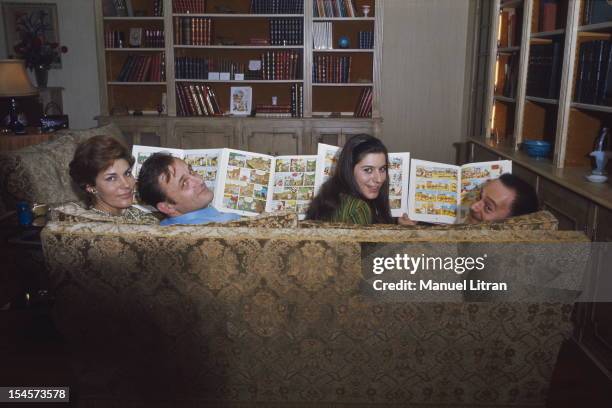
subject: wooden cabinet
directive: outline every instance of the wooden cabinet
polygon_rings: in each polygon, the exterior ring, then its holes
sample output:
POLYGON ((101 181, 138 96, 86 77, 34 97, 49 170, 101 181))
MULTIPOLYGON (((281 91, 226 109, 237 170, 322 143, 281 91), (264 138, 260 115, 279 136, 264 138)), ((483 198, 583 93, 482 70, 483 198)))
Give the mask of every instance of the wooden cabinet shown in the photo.
POLYGON ((292 155, 303 154, 304 132, 301 121, 279 121, 263 123, 256 121, 246 121, 242 131, 243 143, 244 149, 248 151, 262 153, 276 156, 279 155, 292 155))
MULTIPOLYGON (((380 102, 383 6, 381 0, 352 0, 342 2, 343 7, 330 9, 321 0, 303 0, 295 2, 253 2, 249 0, 216 1, 132 0, 129 10, 116 10, 113 2, 95 0, 95 5, 101 108, 103 117, 137 111, 152 117, 161 111, 169 118, 177 116, 210 116, 209 102, 206 97, 213 94, 219 108, 212 111, 230 113, 231 87, 251 87, 253 111, 263 112, 268 104, 299 106, 293 117, 331 117, 340 113, 351 116, 360 111, 368 113, 359 116, 361 121, 381 118, 380 102), (321 39, 320 27, 330 25, 329 47, 322 49, 314 44, 321 39), (267 9, 257 9, 265 4, 267 9)), ((197 131, 177 126, 180 147, 198 145, 205 139, 216 145, 223 140, 226 145, 255 145, 257 149, 270 150, 280 140, 283 151, 305 150, 301 140, 290 146, 276 136, 278 132, 271 130, 271 141, 264 143, 263 133, 247 137, 247 141, 230 140, 228 129, 213 129, 211 134, 199 136, 197 131)))
POLYGON ((541 183, 540 194, 541 207, 553 213, 559 221, 559 230, 578 230, 588 232, 590 208, 591 204, 588 200, 544 178, 541 183))
POLYGON ((240 143, 236 134, 236 124, 230 121, 213 119, 205 121, 197 120, 186 120, 175 121, 173 125, 172 139, 177 147, 184 149, 202 149, 223 147, 234 148, 238 148, 240 143))
POLYGON ((150 146, 158 146, 175 147, 168 145, 167 130, 168 122, 162 117, 144 117, 117 116, 113 117, 97 117, 100 126, 111 123, 115 123, 121 130, 125 138, 129 145, 134 145, 134 144, 150 146))
POLYGON ((481 26, 480 33, 488 43, 488 48, 480 46, 479 55, 489 55, 488 67, 480 71, 478 81, 484 81, 487 85, 484 101, 483 121, 481 138, 518 150, 525 139, 549 141, 553 148, 550 156, 544 159, 557 168, 580 167, 588 171, 590 160, 588 156, 600 128, 612 124, 612 101, 606 98, 602 89, 607 86, 607 78, 599 72, 608 72, 610 61, 604 57, 609 52, 612 26, 605 2, 585 0, 491 0, 492 8, 482 7, 483 12, 489 13, 489 24, 481 26))

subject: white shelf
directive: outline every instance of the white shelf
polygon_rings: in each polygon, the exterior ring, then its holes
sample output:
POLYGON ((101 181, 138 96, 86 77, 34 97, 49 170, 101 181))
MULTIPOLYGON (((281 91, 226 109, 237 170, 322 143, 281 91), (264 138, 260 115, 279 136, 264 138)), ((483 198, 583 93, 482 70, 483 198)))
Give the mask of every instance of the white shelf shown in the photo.
POLYGON ((315 53, 373 53, 375 49, 313 49, 314 54, 315 53))
POLYGON ((305 81, 301 80, 220 80, 198 79, 176 79, 175 82, 183 82, 206 83, 302 83, 305 81))
POLYGON ((132 48, 126 47, 122 47, 124 48, 105 48, 105 51, 120 52, 127 52, 142 51, 153 52, 158 51, 156 52, 161 52, 165 51, 165 48, 144 48, 130 47, 132 48))
POLYGON ((592 31, 596 31, 603 30, 612 29, 612 22, 602 22, 604 23, 599 23, 580 26, 579 25, 578 30, 579 32, 592 31))
POLYGON ((495 100, 510 103, 515 103, 515 99, 513 98, 500 95, 495 95, 494 98, 495 100))
POLYGON ((513 8, 523 6, 523 0, 510 0, 506 1, 502 1, 500 5, 500 9, 507 8, 513 8))
POLYGON ((163 21, 164 17, 145 16, 143 17, 128 16, 128 17, 121 16, 117 16, 113 17, 104 17, 104 21, 145 21, 150 20, 163 21))
POLYGON ((298 18, 303 18, 305 14, 262 14, 240 13, 173 13, 172 16, 179 17, 195 17, 218 18, 229 18, 227 19, 236 18, 277 18, 287 18, 291 17, 298 18))
POLYGON ((566 30, 562 29, 552 31, 544 32, 531 33, 531 38, 543 38, 552 37, 564 34, 566 30))
POLYGON ((174 45, 175 50, 176 49, 222 49, 220 50, 227 49, 302 49, 305 47, 302 45, 237 45, 233 46, 215 45, 174 45))
POLYGON ((321 21, 373 21, 376 19, 373 17, 314 17, 313 20, 314 22, 321 21))
POLYGON ((313 88, 314 87, 366 87, 373 86, 373 83, 312 83, 313 88))
POLYGON ((596 111, 601 112, 612 113, 612 106, 595 105, 589 104, 579 103, 573 102, 569 105, 573 108, 585 110, 596 111))
POLYGON ((537 97, 530 96, 526 96, 526 98, 525 99, 530 101, 533 102, 539 103, 552 105, 556 105, 558 104, 558 100, 556 99, 552 99, 537 97))
POLYGON ((113 85, 124 86, 122 85, 129 86, 136 85, 140 86, 153 85, 153 86, 166 85, 166 82, 151 82, 147 81, 137 82, 131 82, 111 81, 107 81, 108 86, 109 85, 113 85))
POLYGON ((520 50, 520 46, 514 46, 512 47, 501 47, 497 49, 497 52, 500 53, 512 53, 519 52, 520 50))

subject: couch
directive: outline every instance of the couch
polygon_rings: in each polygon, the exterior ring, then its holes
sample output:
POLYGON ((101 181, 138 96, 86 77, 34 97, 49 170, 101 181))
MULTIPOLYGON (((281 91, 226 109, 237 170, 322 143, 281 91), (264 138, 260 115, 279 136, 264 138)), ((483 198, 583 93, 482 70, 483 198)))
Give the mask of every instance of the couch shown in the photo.
MULTIPOLYGON (((571 303, 538 301, 528 302, 478 302, 461 297, 446 301, 379 301, 362 290, 369 282, 361 269, 360 260, 373 244, 446 245, 456 249, 463 243, 589 242, 583 233, 556 231, 558 223, 550 213, 541 212, 496 223, 419 229, 396 226, 353 227, 313 222, 299 222, 289 214, 233 222, 221 225, 164 227, 101 222, 64 205, 40 234, 52 292, 56 299, 53 312, 55 323, 71 349, 79 384, 74 391, 83 406, 155 406, 276 406, 280 407, 343 406, 534 406, 543 405, 560 345, 571 332, 571 303)), ((77 142, 100 133, 122 138, 114 124, 92 130, 59 132, 53 141, 0 155, 0 212, 14 209, 18 200, 52 204, 80 199, 66 172, 77 142)))
POLYGON ((572 304, 556 302, 478 302, 461 299, 448 302, 380 301, 362 291, 368 280, 361 271, 361 254, 370 244, 458 245, 465 242, 508 243, 548 242, 552 243, 589 242, 581 232, 556 231, 551 223, 535 222, 534 230, 492 230, 439 230, 339 228, 308 224, 308 228, 269 228, 242 226, 184 226, 164 227, 91 222, 51 222, 41 233, 55 299, 54 320, 79 360, 80 396, 91 406, 105 406, 111 401, 132 401, 131 406, 177 406, 234 406, 323 407, 356 406, 459 406, 470 407, 543 406, 561 343, 570 335, 572 304))
POLYGON ((68 171, 68 165, 72 159, 78 143, 96 135, 108 135, 125 142, 120 130, 114 123, 106 126, 84 130, 63 130, 56 133, 51 140, 35 145, 14 151, 0 152, 0 217, 7 212, 15 210, 17 201, 26 201, 30 203, 56 204, 83 199, 77 187, 72 184, 68 171))

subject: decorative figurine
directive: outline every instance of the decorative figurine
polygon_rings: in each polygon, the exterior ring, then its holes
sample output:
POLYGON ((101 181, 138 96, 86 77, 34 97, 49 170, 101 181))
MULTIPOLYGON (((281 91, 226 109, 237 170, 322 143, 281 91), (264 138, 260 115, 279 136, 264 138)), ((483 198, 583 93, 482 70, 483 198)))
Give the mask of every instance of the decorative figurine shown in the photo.
POLYGON ((338 47, 344 49, 349 48, 350 44, 349 38, 346 36, 341 36, 338 41, 338 47))

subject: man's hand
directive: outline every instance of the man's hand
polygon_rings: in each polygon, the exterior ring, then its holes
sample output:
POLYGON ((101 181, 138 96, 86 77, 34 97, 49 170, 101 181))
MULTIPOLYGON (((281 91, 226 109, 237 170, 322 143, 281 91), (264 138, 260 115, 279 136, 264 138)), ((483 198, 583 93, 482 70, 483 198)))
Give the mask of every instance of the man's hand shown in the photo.
POLYGON ((406 213, 405 213, 400 217, 398 219, 398 224, 400 225, 413 226, 417 225, 417 221, 414 221, 410 219, 406 213))

